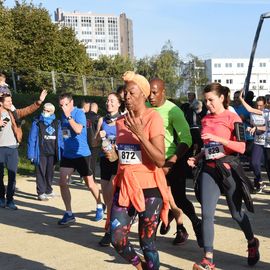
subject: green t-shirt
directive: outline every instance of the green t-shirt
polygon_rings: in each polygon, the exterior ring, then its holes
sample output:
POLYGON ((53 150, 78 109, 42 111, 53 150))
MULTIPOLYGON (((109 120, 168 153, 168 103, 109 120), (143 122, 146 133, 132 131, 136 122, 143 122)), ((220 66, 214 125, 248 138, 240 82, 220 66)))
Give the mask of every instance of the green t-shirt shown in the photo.
MULTIPOLYGON (((174 129, 178 144, 179 143, 185 143, 190 147, 192 143, 192 138, 190 133, 190 129, 188 124, 181 109, 176 105, 170 101, 166 100, 162 106, 158 107, 153 107, 157 111, 158 111, 161 116, 163 120, 165 131, 165 151, 166 159, 176 153, 177 146, 174 141, 174 129)), ((151 107, 148 103, 147 106, 151 107)))

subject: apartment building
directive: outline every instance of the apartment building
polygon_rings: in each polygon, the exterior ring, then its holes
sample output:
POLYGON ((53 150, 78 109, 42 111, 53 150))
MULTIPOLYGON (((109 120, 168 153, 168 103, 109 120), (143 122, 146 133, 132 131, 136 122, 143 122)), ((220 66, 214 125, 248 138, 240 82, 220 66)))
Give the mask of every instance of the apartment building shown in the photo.
POLYGON ((80 12, 76 11, 70 12, 64 12, 58 7, 55 12, 55 22, 61 26, 62 25, 72 28, 75 32, 76 36, 85 46, 88 56, 94 59, 98 59, 102 55, 113 56, 117 55, 128 56, 132 59, 134 57, 133 38, 133 28, 132 21, 126 17, 126 13, 122 13, 118 16, 107 14, 97 14, 90 12, 80 12))
MULTIPOLYGON (((221 84, 230 88, 232 93, 243 88, 245 80, 247 73, 249 62, 249 58, 213 58, 205 61, 206 74, 209 82, 217 82, 221 84)), ((253 64, 252 72, 250 80, 249 90, 252 90, 256 96, 263 96, 270 93, 270 58, 255 58, 253 64)))

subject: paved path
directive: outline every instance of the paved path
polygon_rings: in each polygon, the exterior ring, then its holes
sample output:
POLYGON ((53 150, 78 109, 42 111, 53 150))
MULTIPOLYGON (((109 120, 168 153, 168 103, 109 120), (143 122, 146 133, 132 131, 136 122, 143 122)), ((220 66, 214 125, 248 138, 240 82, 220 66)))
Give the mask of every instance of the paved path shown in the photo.
MULTIPOLYGON (((112 247, 102 248, 97 244, 103 234, 104 221, 97 223, 93 221, 95 210, 95 203, 93 197, 79 181, 75 181, 71 186, 73 209, 76 215, 77 224, 69 228, 60 228, 56 225, 57 221, 63 214, 63 204, 61 198, 57 197, 47 202, 41 202, 36 199, 35 190, 35 178, 19 176, 17 183, 17 190, 15 199, 19 208, 18 212, 6 209, 0 209, 0 270, 94 270, 106 269, 111 270, 122 270, 135 269, 118 256, 112 247)), ((250 269, 246 263, 246 242, 242 233, 235 222, 231 218, 223 197, 222 196, 216 209, 215 229, 215 261, 219 269, 234 270, 243 270, 250 269)), ((201 259, 202 250, 198 248, 189 220, 185 216, 185 224, 190 235, 188 242, 182 246, 172 246, 172 242, 176 224, 173 224, 170 232, 164 237, 158 234, 157 243, 160 253, 161 269, 192 269, 193 262, 201 259)), ((254 195, 256 214, 249 214, 255 232, 261 243, 261 261, 251 269, 270 270, 270 194, 258 194, 254 195)), ((131 234, 131 240, 138 246, 136 238, 137 225, 135 225, 131 234)), ((191 200, 195 201, 191 187, 192 183, 190 179, 188 193, 191 200)), ((195 203, 196 211, 200 213, 199 203, 195 203)), ((60 195, 59 188, 55 186, 54 191, 60 195)))

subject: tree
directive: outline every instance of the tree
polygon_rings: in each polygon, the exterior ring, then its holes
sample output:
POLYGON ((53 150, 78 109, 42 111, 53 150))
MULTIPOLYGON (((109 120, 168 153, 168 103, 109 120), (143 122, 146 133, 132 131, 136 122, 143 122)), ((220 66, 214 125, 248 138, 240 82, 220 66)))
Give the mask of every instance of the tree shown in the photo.
POLYGON ((208 80, 207 75, 206 77, 205 66, 204 61, 199 59, 198 57, 191 54, 187 55, 190 59, 190 61, 186 64, 184 65, 183 70, 183 76, 184 76, 188 86, 188 91, 194 92, 199 96, 200 96, 202 87, 207 84, 208 80))
POLYGON ((9 11, 4 7, 3 2, 2 0, 0 3, 0 30, 1 34, 0 51, 1 66, 0 67, 2 71, 9 71, 12 65, 15 53, 16 46, 16 42, 14 37, 13 24, 12 17, 9 11))
POLYGON ((44 86, 48 83, 48 75, 44 76, 40 71, 50 71, 55 70, 59 72, 70 73, 83 74, 87 65, 89 60, 84 47, 76 38, 73 30, 69 28, 65 27, 60 28, 56 25, 52 23, 48 11, 40 6, 36 7, 31 3, 29 4, 24 1, 15 1, 15 6, 10 11, 12 17, 14 38, 16 42, 15 54, 12 60, 12 66, 17 72, 19 76, 20 88, 23 91, 36 90, 44 86))
POLYGON ((179 75, 179 70, 180 60, 178 52, 173 50, 173 47, 170 41, 167 41, 163 47, 162 48, 160 55, 157 57, 156 62, 156 76, 164 80, 165 82, 167 91, 166 91, 168 96, 172 98, 175 98, 178 89, 180 89, 182 83, 182 79, 179 75))

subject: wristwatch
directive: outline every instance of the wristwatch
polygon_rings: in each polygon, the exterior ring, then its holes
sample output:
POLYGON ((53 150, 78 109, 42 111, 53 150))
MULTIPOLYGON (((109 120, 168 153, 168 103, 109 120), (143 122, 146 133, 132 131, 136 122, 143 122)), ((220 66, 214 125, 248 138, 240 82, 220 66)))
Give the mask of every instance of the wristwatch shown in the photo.
POLYGON ((68 116, 66 119, 69 121, 70 120, 74 118, 72 116, 68 116))

